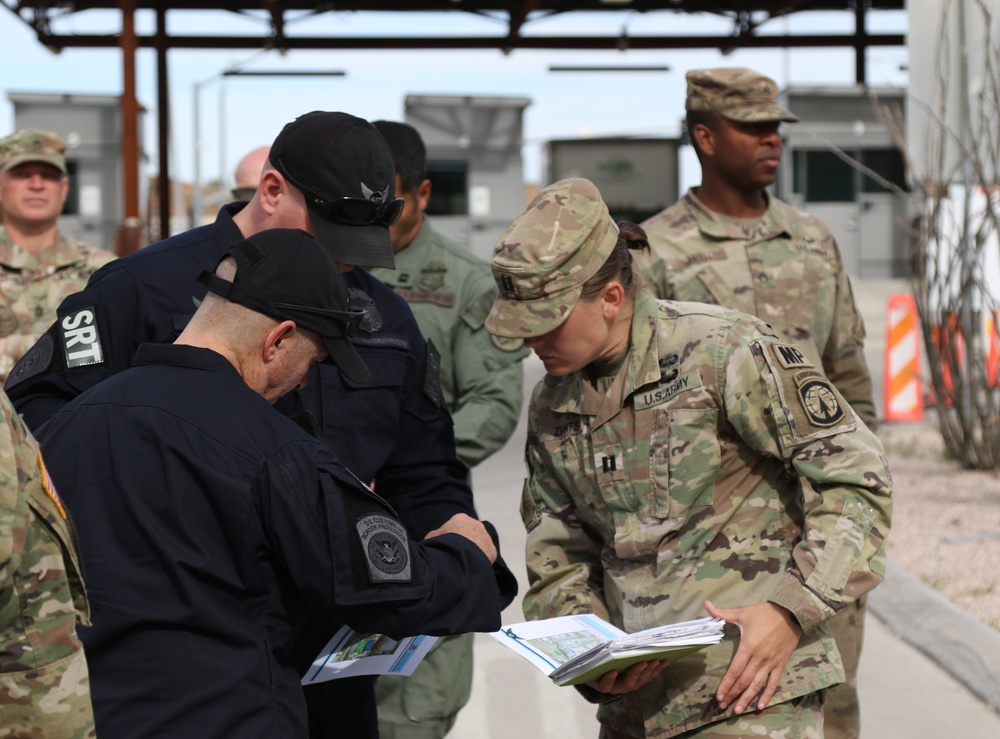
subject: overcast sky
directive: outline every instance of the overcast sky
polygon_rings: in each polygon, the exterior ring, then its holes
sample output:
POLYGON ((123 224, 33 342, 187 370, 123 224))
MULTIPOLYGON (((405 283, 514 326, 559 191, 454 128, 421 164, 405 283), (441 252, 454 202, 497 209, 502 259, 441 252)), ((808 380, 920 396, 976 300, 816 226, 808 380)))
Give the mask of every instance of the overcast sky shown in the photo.
MULTIPOLYGON (((222 165, 227 182, 237 159, 252 147, 270 142, 285 123, 312 109, 342 110, 370 119, 402 119, 406 94, 493 95, 530 98, 524 117, 526 180, 542 179, 542 146, 547 140, 585 136, 636 135, 677 136, 683 114, 684 74, 689 69, 719 66, 750 66, 775 78, 780 85, 854 84, 854 50, 847 49, 739 51, 724 57, 716 51, 516 51, 506 56, 497 51, 294 51, 282 56, 275 52, 171 50, 168 55, 172 113, 171 174, 190 180, 194 172, 193 119, 194 89, 200 87, 202 140, 201 167, 203 180, 217 179, 222 165), (344 70, 347 76, 324 78, 221 78, 221 71, 234 66, 262 70, 344 70), (552 65, 669 65, 670 72, 598 73, 550 73, 552 65)), ((103 94, 122 93, 121 57, 117 50, 69 49, 56 56, 42 47, 29 28, 6 9, 0 9, 0 134, 14 129, 13 108, 6 96, 10 91, 103 94)), ((338 13, 290 23, 288 35, 503 35, 507 22, 466 14, 338 13)), ((669 12, 571 13, 528 23, 522 34, 547 35, 672 34, 728 34, 731 22, 707 15, 691 16, 669 12)), ((263 21, 217 12, 172 13, 168 21, 172 33, 259 33, 263 21)), ((802 13, 767 23, 761 33, 851 33, 854 27, 853 12, 802 13)), ((155 61, 152 50, 140 50, 136 58, 139 102, 149 110, 144 127, 150 173, 157 171, 155 61)), ((906 48, 888 47, 868 51, 868 82, 873 85, 906 86, 906 48)), ((69 14, 56 28, 61 33, 117 33, 121 18, 114 10, 69 14)), ((906 33, 904 12, 869 12, 868 32, 906 33)), ((151 12, 136 15, 137 31, 148 34, 155 29, 151 12)), ((682 163, 682 185, 698 176, 689 156, 682 163)))

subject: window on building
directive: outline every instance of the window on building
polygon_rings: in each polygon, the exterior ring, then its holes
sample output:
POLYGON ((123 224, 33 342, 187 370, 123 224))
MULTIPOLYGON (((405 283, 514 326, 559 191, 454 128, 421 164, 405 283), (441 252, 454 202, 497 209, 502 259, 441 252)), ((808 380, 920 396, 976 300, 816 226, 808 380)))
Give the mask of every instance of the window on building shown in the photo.
MULTIPOLYGON (((879 149, 863 150, 861 154, 861 160, 863 164, 880 175, 887 180, 905 191, 909 191, 906 179, 906 173, 905 162, 901 151, 894 149, 879 149)), ((887 192, 890 191, 869 176, 863 176, 863 192, 870 193, 887 192)))
POLYGON ((803 176, 805 187, 804 192, 807 202, 850 202, 856 200, 856 185, 853 168, 830 151, 804 151, 803 176))
POLYGON ((78 162, 66 160, 66 163, 69 186, 68 194, 62 211, 62 215, 79 215, 79 193, 78 170, 78 162))
MULTIPOLYGON (((794 150, 793 155, 793 188, 795 192, 803 194, 807 202, 855 202, 860 193, 877 193, 889 191, 878 182, 832 152, 824 150, 794 150)), ((901 153, 897 148, 879 149, 845 150, 845 154, 904 190, 908 190, 905 173, 905 164, 901 153)))
POLYGON ((428 166, 428 178, 432 183, 432 190, 426 211, 429 216, 441 216, 468 215, 468 163, 457 161, 429 161, 428 166))

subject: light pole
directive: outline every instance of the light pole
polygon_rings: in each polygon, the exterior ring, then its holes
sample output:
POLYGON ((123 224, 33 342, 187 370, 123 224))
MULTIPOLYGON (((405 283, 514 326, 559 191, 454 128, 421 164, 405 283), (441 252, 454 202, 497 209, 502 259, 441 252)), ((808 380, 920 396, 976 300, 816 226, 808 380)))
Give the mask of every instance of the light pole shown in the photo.
MULTIPOLYGON (((192 191, 191 228, 198 226, 203 207, 203 195, 201 181, 201 155, 202 141, 201 136, 200 95, 201 89, 204 85, 217 80, 235 76, 255 77, 344 77, 346 72, 341 70, 247 70, 236 68, 230 68, 193 84, 194 143, 194 179, 192 191)), ((225 159, 223 137, 225 124, 224 97, 220 90, 219 111, 220 139, 220 188, 225 176, 225 159)))

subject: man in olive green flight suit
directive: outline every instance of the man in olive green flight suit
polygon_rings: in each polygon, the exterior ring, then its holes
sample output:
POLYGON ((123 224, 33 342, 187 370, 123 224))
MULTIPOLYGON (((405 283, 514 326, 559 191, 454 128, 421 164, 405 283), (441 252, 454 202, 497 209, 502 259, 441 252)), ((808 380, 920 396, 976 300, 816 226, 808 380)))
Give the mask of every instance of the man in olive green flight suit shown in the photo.
MULTIPOLYGON (((407 124, 379 120, 373 123, 389 143, 396 165, 396 194, 405 201, 402 217, 390 228, 397 269, 373 268, 372 274, 395 289, 408 302, 425 337, 439 359, 442 395, 453 418, 458 458, 471 468, 501 448, 513 432, 521 409, 523 374, 520 362, 528 352, 520 341, 492 337, 482 326, 498 292, 488 263, 434 231, 423 216, 431 194, 431 181, 427 179, 426 150, 419 133, 407 124)), ((442 639, 409 678, 380 677, 376 685, 381 739, 440 739, 450 730, 470 694, 472 674, 472 634, 442 639)))
MULTIPOLYGON (((745 67, 689 71, 686 106, 688 131, 702 168, 702 182, 677 203, 641 224, 648 236, 652 254, 646 273, 658 298, 719 304, 761 317, 786 341, 795 343, 822 370, 869 428, 878 430, 871 376, 863 352, 865 331, 836 242, 826 226, 817 219, 778 200, 765 189, 774 182, 783 148, 779 124, 799 119, 776 102, 777 83, 745 67)), ((825 711, 825 730, 827 739, 857 739, 860 731, 856 680, 863 635, 865 603, 863 596, 828 621, 844 663, 847 681, 829 690, 825 711)))

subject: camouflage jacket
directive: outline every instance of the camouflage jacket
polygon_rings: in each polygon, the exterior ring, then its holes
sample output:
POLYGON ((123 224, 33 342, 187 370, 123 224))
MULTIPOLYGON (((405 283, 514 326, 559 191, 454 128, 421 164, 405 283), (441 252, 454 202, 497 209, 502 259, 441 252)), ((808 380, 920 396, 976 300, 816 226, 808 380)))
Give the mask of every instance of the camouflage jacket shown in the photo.
POLYGON ((0 382, 5 381, 14 364, 30 349, 55 320, 57 308, 65 297, 82 289, 94 271, 116 257, 113 253, 92 247, 82 242, 60 234, 55 244, 35 254, 31 254, 13 244, 4 227, 0 225, 0 329, 0 335, 11 334, 0 340, 0 382))
MULTIPOLYGON (((759 319, 715 306, 655 300, 642 292, 636 299, 629 353, 616 373, 592 384, 578 372, 559 378, 547 375, 535 389, 528 414, 527 473, 521 512, 528 532, 526 557, 531 587, 523 600, 526 617, 536 619, 589 611, 605 614, 627 633, 702 616, 706 598, 728 609, 769 601, 789 609, 805 632, 789 661, 773 703, 779 703, 843 681, 843 667, 825 621, 882 580, 891 510, 890 481, 879 441, 802 351, 778 339, 759 319)), ((725 641, 669 666, 657 680, 637 692, 601 706, 599 718, 618 732, 668 738, 732 715, 719 709, 713 695, 736 650, 732 633, 725 641)))
POLYGON ((646 273, 658 298, 713 303, 755 315, 767 322, 783 339, 798 344, 822 369, 870 429, 878 430, 871 376, 863 351, 865 329, 835 240, 823 222, 768 195, 769 208, 759 220, 729 218, 708 210, 690 190, 679 202, 644 222, 652 253, 646 273))
POLYGON ((0 431, 0 645, 0 722, 2 735, 52 737, 71 739, 94 736, 88 671, 82 646, 76 636, 76 622, 89 626, 89 612, 75 540, 64 509, 41 466, 38 447, 5 395, 0 391, 3 427, 0 431))
POLYGON ((373 275, 392 287, 408 302, 422 333, 434 346, 439 358, 441 387, 445 403, 453 418, 457 453, 463 463, 471 468, 500 449, 512 434, 521 411, 523 372, 520 362, 528 352, 521 341, 490 336, 483 325, 497 294, 497 288, 488 264, 434 231, 425 219, 418 235, 407 247, 395 254, 396 269, 377 268, 370 270, 373 275))

